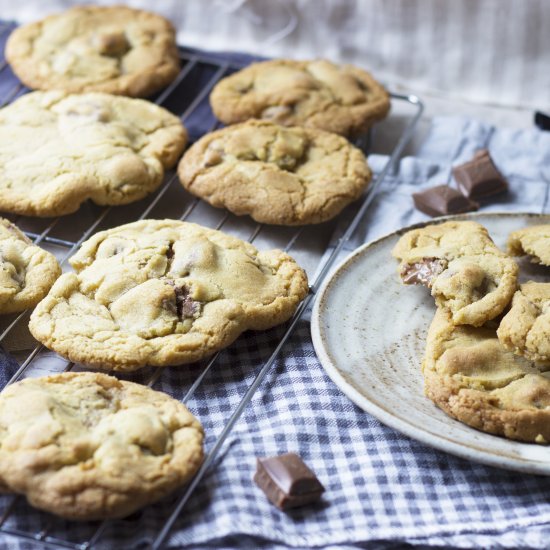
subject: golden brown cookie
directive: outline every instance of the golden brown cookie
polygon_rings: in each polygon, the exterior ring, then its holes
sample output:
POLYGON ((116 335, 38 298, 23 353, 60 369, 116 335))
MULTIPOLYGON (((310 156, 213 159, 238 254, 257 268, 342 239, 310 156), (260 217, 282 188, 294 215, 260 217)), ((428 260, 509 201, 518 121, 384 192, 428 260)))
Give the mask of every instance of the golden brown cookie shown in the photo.
POLYGON ((514 295, 511 308, 501 321, 497 333, 500 342, 507 349, 534 361, 543 361, 550 362, 550 283, 544 283, 530 281, 521 285, 519 290, 514 295))
POLYGON ((35 305, 44 297, 61 273, 60 267, 55 257, 50 253, 33 244, 16 226, 7 220, 0 218, 0 314, 18 312, 35 305))
POLYGON ((437 305, 451 312, 453 324, 468 324, 479 326, 500 314, 509 303, 517 287, 518 266, 514 261, 496 247, 485 228, 476 222, 468 221, 450 221, 445 223, 430 225, 409 231, 402 236, 392 251, 394 257, 400 260, 399 271, 402 281, 406 284, 423 284, 430 288, 437 305))
POLYGON ((268 121, 251 120, 206 135, 190 148, 179 163, 178 176, 186 189, 217 207, 225 207, 237 215, 247 214, 260 223, 288 225, 319 223, 334 217, 348 204, 359 197, 370 182, 371 174, 362 152, 341 136, 312 128, 286 128, 268 121))
POLYGON ((550 265, 550 224, 542 224, 528 227, 511 233, 508 239, 508 248, 511 254, 515 256, 530 255, 533 263, 537 263, 545 265, 550 265))
POLYGON ((9 37, 6 47, 6 58, 14 71, 24 84, 33 89, 48 90, 54 89, 69 92, 102 92, 135 97, 146 97, 170 83, 180 71, 174 29, 168 20, 156 14, 123 6, 76 6, 64 12, 15 29, 9 37))
POLYGON ((455 326, 446 310, 440 309, 436 313, 428 333, 426 351, 423 367, 426 395, 448 414, 462 422, 479 430, 517 440, 541 443, 550 442, 550 372, 544 372, 550 367, 536 364, 507 350, 499 343, 494 329, 485 327, 455 326))
POLYGON ((123 517, 175 490, 191 478, 203 460, 203 432, 199 423, 182 404, 165 394, 134 383, 123 381, 100 373, 64 373, 41 378, 30 378, 7 387, 0 395, 0 482, 12 491, 24 495, 33 506, 69 519, 88 520, 123 517))
POLYGON ((390 103, 388 92, 367 72, 353 65, 338 65, 326 60, 299 61, 281 59, 255 63, 221 80, 214 88, 210 97, 211 106, 216 116, 225 124, 232 124, 253 118, 270 120, 284 126, 301 126, 320 129, 350 137, 355 137, 363 133, 377 121, 383 119, 389 111, 390 103))
POLYGON ((278 250, 259 252, 254 246, 229 235, 194 224, 171 220, 144 220, 97 233, 69 260, 76 271, 62 276, 34 311, 29 326, 32 334, 46 346, 73 361, 89 364, 101 369, 129 371, 148 365, 166 366, 192 362, 203 358, 230 344, 245 330, 264 330, 288 320, 308 291, 306 274, 288 255, 278 250))
POLYGON ((24 96, 0 111, 0 210, 34 216, 55 216, 75 212, 84 200, 90 199, 99 204, 125 204, 142 198, 159 186, 165 171, 176 163, 187 141, 187 134, 179 119, 164 109, 144 100, 120 97, 102 93, 68 94, 61 92, 34 92, 24 96))

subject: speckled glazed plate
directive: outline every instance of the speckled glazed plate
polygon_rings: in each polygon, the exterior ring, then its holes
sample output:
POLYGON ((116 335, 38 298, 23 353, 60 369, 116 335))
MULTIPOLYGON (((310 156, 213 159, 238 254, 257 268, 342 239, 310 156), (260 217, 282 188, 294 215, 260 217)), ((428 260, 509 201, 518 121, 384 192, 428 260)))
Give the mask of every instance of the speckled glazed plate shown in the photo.
MULTIPOLYGON (((420 286, 404 286, 397 280, 397 262, 391 255, 391 249, 407 228, 360 247, 339 265, 318 292, 312 316, 311 329, 315 350, 325 370, 338 387, 357 405, 387 425, 423 443, 464 458, 507 469, 550 475, 550 446, 515 442, 480 432, 455 420, 436 407, 423 393, 423 381, 420 370, 427 330, 435 312, 434 302, 427 289, 420 286)), ((497 245, 503 248, 509 232, 530 225, 550 222, 550 217, 531 214, 470 214, 451 218, 475 220, 486 226, 497 245)), ((521 262, 521 279, 550 280, 550 269, 521 262)))

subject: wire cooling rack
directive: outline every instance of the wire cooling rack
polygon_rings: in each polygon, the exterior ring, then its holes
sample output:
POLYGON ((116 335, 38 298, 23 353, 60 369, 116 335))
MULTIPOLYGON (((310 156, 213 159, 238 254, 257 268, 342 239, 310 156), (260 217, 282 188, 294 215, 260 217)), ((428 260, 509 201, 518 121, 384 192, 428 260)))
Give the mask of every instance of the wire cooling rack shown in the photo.
MULTIPOLYGON (((312 282, 309 293, 290 321, 277 332, 268 357, 259 361, 251 381, 246 379, 237 404, 229 413, 228 420, 217 435, 207 444, 205 460, 197 474, 183 491, 169 499, 154 539, 145 546, 156 550, 169 542, 170 533, 191 496, 200 485, 205 473, 215 466, 214 462, 225 440, 275 361, 338 255, 365 214, 386 174, 392 169, 412 135, 423 110, 422 104, 416 96, 392 94, 392 108, 400 103, 412 107, 407 122, 395 143, 385 166, 371 185, 360 205, 348 208, 334 221, 312 227, 286 228, 265 226, 212 207, 185 192, 173 171, 168 173, 162 186, 146 199, 126 206, 102 207, 86 202, 76 214, 54 219, 40 219, 17 216, 9 216, 33 241, 56 254, 64 269, 68 269, 67 260, 87 238, 97 231, 140 219, 165 217, 196 222, 231 233, 264 249, 277 247, 289 251, 306 270, 312 282), (332 248, 327 249, 332 233, 337 225, 346 229, 332 248)), ((182 70, 172 84, 156 97, 154 101, 180 116, 188 130, 192 141, 204 134, 204 129, 213 130, 219 127, 208 105, 208 95, 218 80, 243 66, 240 62, 228 61, 221 56, 181 49, 182 70)), ((0 498, 0 534, 15 538, 24 545, 87 550, 100 546, 103 538, 112 521, 94 522, 87 525, 86 536, 82 537, 82 528, 73 529, 74 524, 31 508, 21 496, 7 495, 0 498)), ((4 317, 0 330, 0 343, 20 360, 20 366, 7 384, 29 376, 37 376, 55 372, 84 369, 80 365, 68 362, 30 339, 26 328, 30 312, 4 317)), ((4 106, 28 91, 15 77, 5 61, 0 61, 0 105, 4 106)), ((187 404, 225 351, 221 351, 191 370, 196 374, 179 397, 187 404)), ((142 369, 132 379, 153 387, 169 375, 165 369, 142 369)), ((14 25, 0 25, 0 45, 1 49, 14 25)), ((372 132, 358 143, 367 153, 374 138, 372 132)))

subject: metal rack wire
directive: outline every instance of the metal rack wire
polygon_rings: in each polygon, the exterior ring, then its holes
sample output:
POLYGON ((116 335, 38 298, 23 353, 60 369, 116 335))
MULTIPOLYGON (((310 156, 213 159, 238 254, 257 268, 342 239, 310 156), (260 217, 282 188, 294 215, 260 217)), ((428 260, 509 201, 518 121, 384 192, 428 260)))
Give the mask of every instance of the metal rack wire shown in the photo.
MULTIPOLYGON (((290 252, 302 238, 307 245, 306 235, 308 228, 285 230, 278 227, 274 233, 269 227, 210 208, 198 199, 186 194, 178 183, 176 173, 169 173, 159 190, 146 199, 132 206, 100 208, 90 204, 82 206, 78 214, 69 217, 46 220, 31 219, 19 216, 12 218, 36 244, 55 248, 63 265, 82 243, 97 230, 145 218, 157 212, 187 221, 201 208, 209 209, 210 217, 217 215, 217 221, 211 225, 216 229, 226 228, 231 225, 238 235, 252 243, 265 235, 265 240, 271 243, 275 235, 278 240, 274 244, 290 252), (166 211, 163 201, 175 189, 179 194, 179 200, 185 204, 179 216, 166 211), (64 228, 73 225, 70 220, 76 224, 76 236, 68 236, 64 228), (282 246, 281 237, 286 241, 282 246)), ((217 456, 221 447, 294 330, 302 315, 313 299, 319 286, 328 273, 339 253, 362 219, 386 174, 392 169, 412 135, 423 110, 422 104, 416 96, 392 94, 392 101, 407 103, 414 109, 385 166, 369 189, 361 205, 352 218, 344 233, 330 253, 321 261, 325 246, 320 251, 317 265, 311 266, 310 271, 317 270, 308 295, 287 325, 268 359, 262 365, 212 446, 207 451, 206 459, 193 479, 176 501, 150 546, 153 550, 160 548, 169 536, 171 530, 188 501, 217 456)), ((210 131, 216 128, 217 124, 207 104, 208 94, 218 79, 242 67, 208 55, 181 49, 182 69, 175 81, 156 98, 155 102, 178 114, 189 129, 192 138, 200 137, 193 134, 193 116, 199 116, 203 126, 205 118, 211 117, 210 131), (177 101, 183 87, 193 86, 197 88, 191 99, 183 105, 177 101)), ((0 533, 47 547, 88 550, 97 546, 109 524, 108 520, 95 525, 89 537, 77 543, 51 534, 52 519, 46 514, 26 508, 26 512, 46 516, 45 526, 36 531, 24 531, 8 524, 23 497, 12 495, 0 516, 0 533)), ((11 76, 14 86, 2 86, 8 79, 9 68, 4 60, 0 65, 0 104, 5 106, 27 90, 11 76)), ((25 358, 8 384, 32 374, 33 367, 47 350, 38 344, 25 358)), ((187 403, 221 356, 222 350, 208 360, 187 390, 182 401, 187 403)), ((11 318, 0 333, 0 345, 29 318, 27 311, 11 318)), ((151 387, 163 376, 164 369, 156 369, 142 382, 151 387)), ((67 371, 79 366, 58 358, 55 369, 67 371)), ((11 26, 0 27, 0 41, 11 30, 11 26)), ((325 224, 325 232, 329 235, 335 225, 325 224)))

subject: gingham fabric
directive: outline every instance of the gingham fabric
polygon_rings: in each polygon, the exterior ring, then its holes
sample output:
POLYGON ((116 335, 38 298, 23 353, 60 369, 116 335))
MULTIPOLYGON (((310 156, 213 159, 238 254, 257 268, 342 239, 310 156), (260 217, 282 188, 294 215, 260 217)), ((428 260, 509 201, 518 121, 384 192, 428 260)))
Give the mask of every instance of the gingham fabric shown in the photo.
MULTIPOLYGON (((477 464, 432 449, 380 424, 377 420, 351 403, 328 378, 313 351, 307 315, 301 322, 224 445, 222 451, 175 524, 166 545, 175 548, 394 548, 409 544, 422 547, 546 548, 550 539, 550 478, 509 472, 477 464), (252 481, 257 457, 275 455, 289 451, 297 452, 320 478, 327 491, 319 503, 284 513, 273 507, 252 481)), ((497 130, 474 121, 438 118, 418 156, 403 158, 395 174, 388 178, 350 247, 407 224, 427 218, 412 209, 411 191, 447 180, 451 164, 468 159, 476 148, 486 145, 511 185, 511 194, 486 209, 542 212, 547 208, 550 180, 550 133, 497 130)), ((214 369, 206 377, 188 405, 204 425, 208 451, 263 362, 270 354, 284 330, 280 328, 265 332, 246 334, 222 354, 214 369)), ((124 520, 109 522, 97 546, 104 549, 145 548, 158 532, 179 496, 175 495, 124 520)), ((75 524, 34 511, 20 498, 5 527, 34 533, 48 527, 50 535, 74 542, 87 541, 99 524, 75 524)), ((183 369, 166 369, 155 386, 180 400, 199 372, 198 365, 183 369)), ((40 546, 0 535, 0 547, 26 549, 40 546)), ((379 170, 386 158, 371 157, 372 166, 379 170)), ((131 377, 143 382, 151 373, 147 370, 131 377)), ((9 498, 1 497, 0 505, 5 506, 9 498)))

